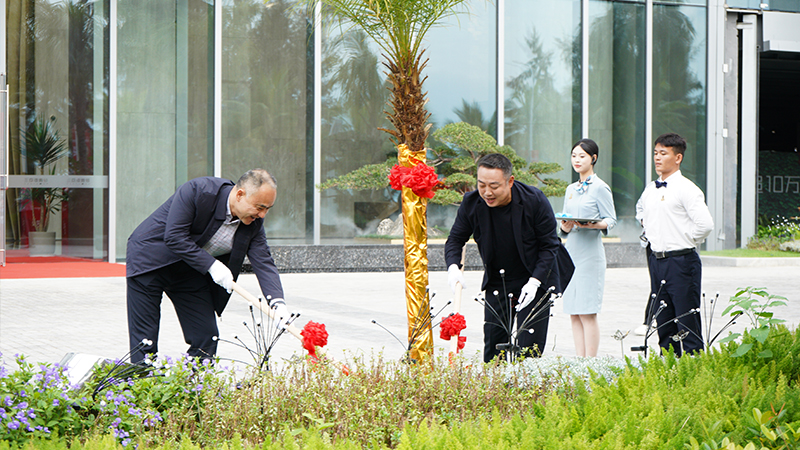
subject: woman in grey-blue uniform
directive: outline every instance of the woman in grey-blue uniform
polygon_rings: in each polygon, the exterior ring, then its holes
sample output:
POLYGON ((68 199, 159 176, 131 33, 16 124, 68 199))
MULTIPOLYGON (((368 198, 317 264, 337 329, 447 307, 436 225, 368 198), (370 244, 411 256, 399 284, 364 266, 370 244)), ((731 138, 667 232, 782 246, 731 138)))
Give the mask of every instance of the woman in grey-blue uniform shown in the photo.
POLYGON ((564 312, 570 315, 577 356, 596 356, 599 344, 599 330, 597 315, 600 311, 603 297, 606 261, 601 235, 605 235, 616 223, 616 215, 610 187, 594 173, 594 166, 598 158, 599 148, 592 139, 582 139, 574 145, 571 154, 571 164, 581 180, 569 185, 566 190, 563 211, 559 216, 560 224, 558 228, 559 236, 566 239, 565 245, 575 265, 575 272, 563 295, 564 312), (568 218, 597 219, 589 222, 572 220, 568 218))

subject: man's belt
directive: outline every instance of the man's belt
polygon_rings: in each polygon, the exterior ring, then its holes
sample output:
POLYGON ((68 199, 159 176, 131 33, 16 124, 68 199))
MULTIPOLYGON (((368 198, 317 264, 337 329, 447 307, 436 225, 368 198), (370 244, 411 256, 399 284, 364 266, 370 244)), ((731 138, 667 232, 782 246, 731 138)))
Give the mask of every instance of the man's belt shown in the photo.
POLYGON ((653 251, 652 254, 658 259, 664 259, 670 257, 680 256, 689 254, 695 252, 695 248, 689 248, 685 249, 671 251, 653 251))

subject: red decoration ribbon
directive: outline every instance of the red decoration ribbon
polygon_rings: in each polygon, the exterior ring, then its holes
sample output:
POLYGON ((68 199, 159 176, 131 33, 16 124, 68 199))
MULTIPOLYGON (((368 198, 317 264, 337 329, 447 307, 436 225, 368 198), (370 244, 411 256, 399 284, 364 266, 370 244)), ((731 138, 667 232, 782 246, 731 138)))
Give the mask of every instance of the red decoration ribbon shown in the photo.
POLYGON ((435 189, 442 185, 438 178, 433 167, 419 161, 412 167, 406 167, 395 164, 390 171, 389 179, 391 187, 396 190, 400 190, 404 187, 409 187, 418 197, 433 198, 435 189))
POLYGON ((466 340, 466 336, 460 336, 460 332, 466 328, 466 324, 465 317, 459 313, 455 313, 442 320, 440 327, 440 338, 444 340, 449 340, 454 336, 458 337, 458 345, 457 349, 460 350, 464 348, 466 340))
POLYGON ((328 333, 325 328, 325 324, 309 321, 304 327, 300 334, 303 338, 302 343, 304 348, 308 351, 310 356, 316 358, 316 347, 324 347, 327 343, 328 337, 328 333))

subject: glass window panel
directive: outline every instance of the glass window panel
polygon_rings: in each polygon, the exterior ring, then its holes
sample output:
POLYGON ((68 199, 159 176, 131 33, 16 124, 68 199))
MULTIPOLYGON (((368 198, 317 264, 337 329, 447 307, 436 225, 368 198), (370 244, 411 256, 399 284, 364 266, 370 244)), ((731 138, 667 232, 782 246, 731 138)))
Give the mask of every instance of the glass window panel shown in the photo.
MULTIPOLYGON (((345 174, 366 164, 382 163, 397 153, 388 135, 377 127, 391 128, 384 114, 390 93, 387 88, 382 56, 377 45, 359 31, 335 26, 325 27, 323 41, 322 179, 326 180, 345 174)), ((465 120, 488 129, 496 129, 495 66, 496 62, 495 33, 496 22, 494 5, 473 7, 470 13, 451 18, 443 25, 430 30, 426 38, 424 57, 429 58, 423 73, 428 102, 426 107, 431 114, 432 130, 447 123, 465 120)), ((331 240, 375 234, 378 223, 385 218, 396 218, 400 209, 398 192, 388 188, 380 190, 345 190, 329 189, 322 192, 322 237, 331 240)), ((430 206, 428 217, 429 226, 451 222, 455 214, 455 208, 430 206)))
POLYGON ((449 18, 444 26, 433 28, 429 31, 426 40, 429 46, 426 54, 429 59, 424 74, 429 78, 425 81, 429 100, 427 107, 431 114, 432 132, 437 128, 450 123, 463 121, 480 127, 496 138, 497 101, 496 74, 496 7, 490 2, 472 4, 469 13, 449 18))
POLYGON ((265 168, 276 177, 278 184, 278 198, 265 223, 268 238, 305 239, 311 218, 307 210, 307 192, 311 192, 313 179, 308 167, 311 140, 307 139, 307 106, 312 104, 307 76, 314 63, 309 63, 314 48, 309 45, 310 27, 304 10, 298 7, 296 1, 278 0, 266 3, 262 0, 239 0, 223 2, 222 60, 222 176, 235 180, 251 168, 265 168))
POLYGON ((688 5, 707 6, 707 0, 658 0, 654 1, 654 5, 665 4, 675 4, 688 5))
MULTIPOLYGON (((581 71, 581 30, 580 26, 581 4, 576 0, 554 0, 543 9, 539 3, 525 1, 507 2, 505 21, 505 143, 515 149, 518 154, 529 161, 557 162, 565 169, 552 176, 568 181, 572 179, 569 158, 571 146, 580 137, 581 71)), ((560 210, 563 199, 550 198, 555 210, 560 210)))
POLYGON ((24 186, 10 189, 7 196, 8 218, 6 234, 10 241, 10 256, 18 249, 25 254, 31 232, 55 233, 55 250, 57 254, 100 259, 106 255, 107 200, 104 189, 75 188, 49 177, 71 175, 102 177, 107 174, 107 98, 108 66, 106 57, 107 47, 108 4, 81 0, 66 2, 13 0, 6 3, 7 56, 9 95, 9 175, 39 175, 37 183, 44 183, 43 187, 24 186), (56 138, 63 146, 63 152, 55 158, 48 158, 41 141, 56 138), (28 133, 38 134, 39 139, 26 139, 28 133))
POLYGON ((197 177, 214 175, 213 120, 213 70, 213 35, 213 0, 184 0, 178 5, 186 5, 185 12, 181 9, 178 14, 179 29, 177 35, 179 50, 177 54, 178 63, 177 76, 178 103, 177 108, 177 158, 178 184, 197 177), (185 22, 186 30, 180 28, 185 22))
POLYGON ((763 8, 773 11, 800 12, 800 1, 796 0, 765 0, 756 5, 751 7, 756 8, 762 3, 766 4, 768 8, 763 8))
MULTIPOLYGON (((467 14, 448 18, 445 26, 432 28, 426 37, 430 47, 426 53, 430 59, 424 73, 429 78, 425 81, 429 100, 427 107, 431 115, 431 134, 438 128, 449 123, 464 122, 477 126, 492 136, 497 138, 497 31, 497 8, 493 2, 472 2, 467 14)), ((429 203, 427 216, 428 226, 449 229, 455 219, 457 207, 449 205, 437 205, 429 203)), ((432 146, 439 145, 430 137, 427 145, 432 146)))
POLYGON ((175 122, 176 100, 176 3, 154 2, 146 8, 132 2, 118 2, 118 35, 117 58, 118 82, 117 101, 117 184, 120 188, 117 203, 117 253, 121 258, 125 256, 127 238, 139 223, 174 192, 176 185, 175 122))
MULTIPOLYGON (((321 179, 325 181, 348 173, 364 165, 384 163, 389 155, 396 155, 396 151, 387 133, 377 129, 392 127, 385 116, 389 92, 379 47, 361 31, 354 28, 342 28, 326 21, 323 25, 322 50, 322 143, 321 179)), ((375 229, 376 221, 396 213, 399 209, 399 194, 390 188, 379 190, 347 190, 332 188, 321 192, 321 237, 328 242, 334 242, 338 239, 349 239, 375 229)))
POLYGON ((673 132, 683 136, 687 142, 687 150, 681 165, 682 174, 694 182, 705 191, 706 175, 706 8, 701 7, 660 5, 653 8, 654 19, 653 80, 653 139, 664 133, 673 132))
POLYGON ((754 9, 758 10, 763 0, 726 0, 727 6, 731 8, 754 9))
POLYGON ((645 31, 646 25, 645 8, 643 4, 590 1, 589 76, 589 137, 599 143, 600 155, 595 170, 599 177, 608 183, 612 190, 619 223, 612 233, 627 241, 637 241, 641 228, 635 220, 635 204, 644 187, 645 159, 650 156, 649 147, 645 142, 645 31))

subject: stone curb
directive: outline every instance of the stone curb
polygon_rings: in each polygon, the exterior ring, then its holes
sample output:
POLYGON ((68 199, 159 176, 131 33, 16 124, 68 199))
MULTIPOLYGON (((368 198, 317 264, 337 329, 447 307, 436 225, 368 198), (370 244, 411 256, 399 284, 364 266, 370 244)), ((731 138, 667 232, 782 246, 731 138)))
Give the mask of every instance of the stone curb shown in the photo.
POLYGON ((800 266, 800 257, 784 257, 762 258, 743 258, 715 256, 701 255, 701 260, 704 266, 740 267, 777 267, 800 266))

